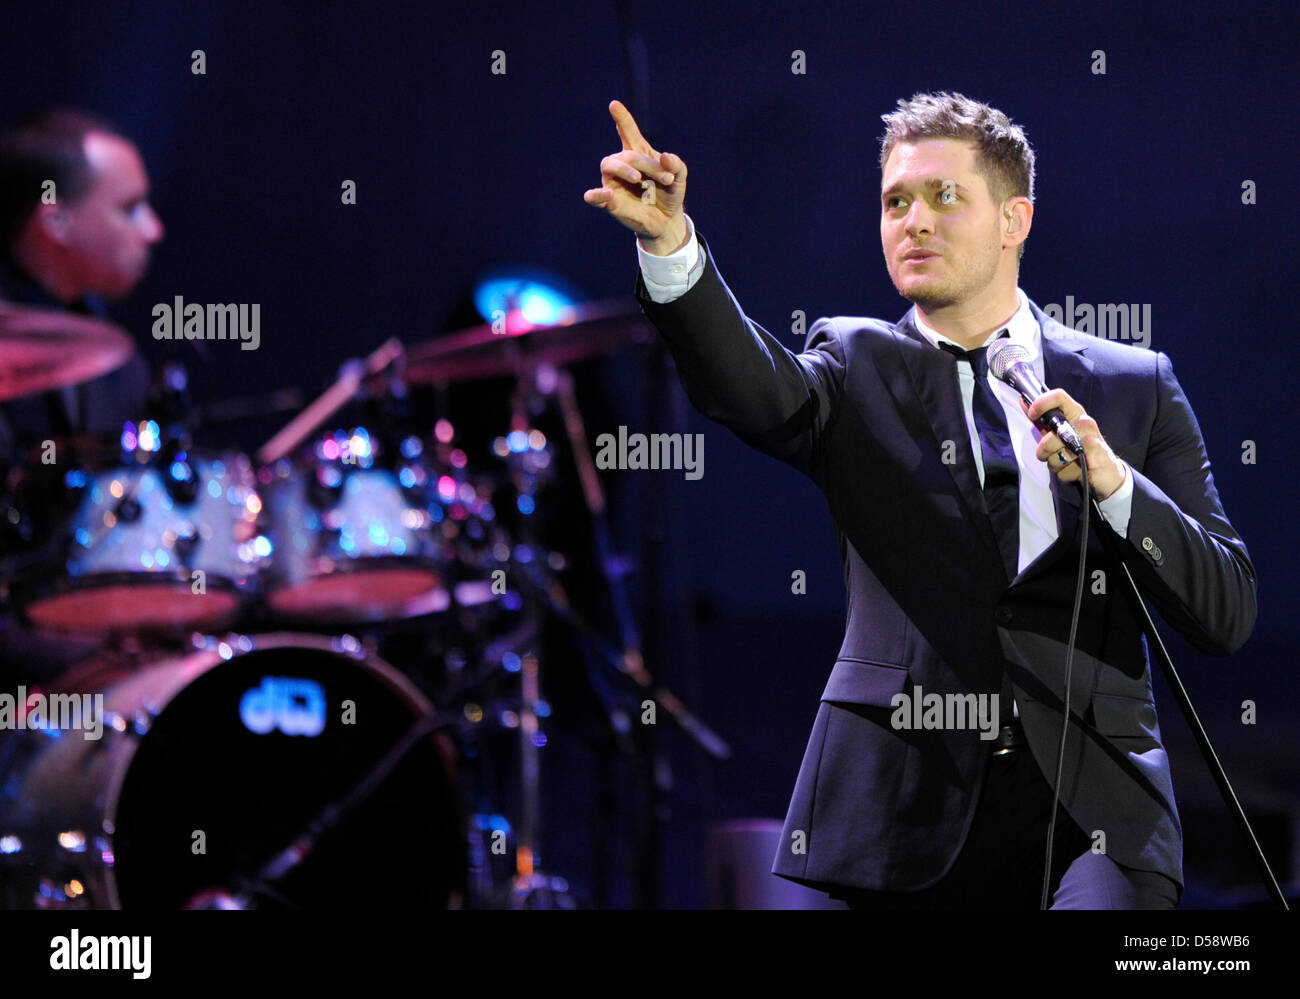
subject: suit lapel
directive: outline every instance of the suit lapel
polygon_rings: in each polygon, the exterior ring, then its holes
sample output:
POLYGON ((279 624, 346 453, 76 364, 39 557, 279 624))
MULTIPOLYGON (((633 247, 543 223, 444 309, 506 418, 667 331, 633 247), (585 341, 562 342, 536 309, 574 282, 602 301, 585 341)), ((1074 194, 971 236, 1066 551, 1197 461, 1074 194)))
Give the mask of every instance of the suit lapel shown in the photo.
MULTIPOLYGON (((894 342, 906 374, 906 383, 892 378, 890 388, 900 405, 909 393, 918 400, 927 418, 940 454, 949 440, 955 449, 955 461, 944 462, 955 483, 957 493, 991 558, 1001 565, 1001 558, 975 466, 953 358, 933 345, 915 326, 910 309, 894 327, 894 342)), ((1093 363, 1087 356, 1088 338, 1055 322, 1030 301, 1030 309, 1040 326, 1045 385, 1063 388, 1090 414, 1094 388, 1093 363)), ((1078 484, 1061 482, 1049 472, 1058 529, 1058 539, 1016 578, 1017 583, 1034 577, 1051 566, 1072 545, 1079 525, 1081 498, 1078 484)))
POLYGON ((896 380, 891 383, 891 390, 901 406, 910 394, 916 398, 929 422, 939 454, 943 455, 951 442, 953 460, 944 463, 955 484, 959 501, 965 506, 968 521, 975 525, 989 556, 1000 566, 1002 561, 976 468, 962 402, 954 357, 937 348, 915 327, 912 318, 914 313, 910 310, 895 326, 894 336, 895 346, 902 358, 907 380, 905 385, 896 380))

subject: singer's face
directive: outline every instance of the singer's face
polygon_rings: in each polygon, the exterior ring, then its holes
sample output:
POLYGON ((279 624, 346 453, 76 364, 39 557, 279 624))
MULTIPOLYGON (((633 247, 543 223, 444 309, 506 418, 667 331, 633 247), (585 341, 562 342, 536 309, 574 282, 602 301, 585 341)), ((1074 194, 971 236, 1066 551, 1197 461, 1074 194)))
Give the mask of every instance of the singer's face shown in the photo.
POLYGON ((988 289, 996 275, 1003 245, 998 205, 993 202, 986 181, 977 169, 974 142, 944 138, 897 144, 891 151, 882 174, 881 240, 888 271, 899 294, 928 312, 969 301, 988 289))

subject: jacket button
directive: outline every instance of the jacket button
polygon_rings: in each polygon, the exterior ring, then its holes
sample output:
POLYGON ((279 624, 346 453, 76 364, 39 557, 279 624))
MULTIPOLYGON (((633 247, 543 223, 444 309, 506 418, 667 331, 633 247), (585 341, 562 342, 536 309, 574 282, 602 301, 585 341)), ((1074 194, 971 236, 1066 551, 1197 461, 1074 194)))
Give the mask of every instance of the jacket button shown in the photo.
POLYGON ((1143 549, 1149 552, 1153 549, 1154 543, 1150 537, 1145 537, 1141 542, 1143 549))
POLYGON ((1007 624, 1011 622, 1013 615, 1011 609, 1000 607, 995 610, 995 620, 1001 624, 1007 624))
POLYGON ((1151 549, 1151 555, 1154 561, 1159 562, 1162 560, 1162 551, 1158 546, 1151 549))

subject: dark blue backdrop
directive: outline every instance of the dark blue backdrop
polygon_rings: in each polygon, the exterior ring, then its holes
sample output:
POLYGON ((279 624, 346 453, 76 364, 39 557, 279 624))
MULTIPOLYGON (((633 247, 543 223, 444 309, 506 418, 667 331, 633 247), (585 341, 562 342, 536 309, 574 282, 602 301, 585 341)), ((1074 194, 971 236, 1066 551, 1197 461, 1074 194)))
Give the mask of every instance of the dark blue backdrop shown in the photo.
MULTIPOLYGON (((1175 638, 1174 657, 1282 874, 1294 877, 1300 767, 1297 697, 1296 455, 1291 432, 1296 264, 1296 20, 1293 4, 1236 3, 1225 11, 1165 2, 1055 11, 1057 5, 725 5, 670 1, 635 6, 649 88, 634 89, 614 4, 533 5, 167 4, 31 4, 11 9, 0 45, 0 116, 7 122, 54 102, 106 112, 140 143, 168 235, 144 284, 117 314, 144 341, 151 303, 173 299, 262 303, 262 347, 255 354, 217 343, 201 379, 213 396, 260 393, 289 383, 317 391, 347 358, 395 336, 414 342, 442 330, 478 268, 510 260, 541 263, 568 274, 593 296, 630 295, 635 276, 634 238, 582 202, 602 156, 619 148, 605 105, 622 98, 655 145, 681 154, 691 168, 687 205, 747 313, 772 331, 789 330, 791 311, 896 317, 905 311, 884 270, 878 238, 878 117, 915 90, 957 89, 998 106, 1024 125, 1038 155, 1037 207, 1020 283, 1036 302, 1149 303, 1153 347, 1167 352, 1201 422, 1225 509, 1247 542, 1259 573, 1260 617, 1253 640, 1232 660, 1204 660, 1175 638), (1243 700, 1258 702, 1258 725, 1240 724, 1243 700), (342 180, 357 181, 357 205, 340 204, 342 180), (791 50, 806 52, 807 75, 791 74, 791 50), (191 74, 191 50, 205 50, 207 74, 191 74), (493 50, 506 52, 507 74, 490 73, 493 50), (1258 204, 1242 205, 1243 181, 1257 184, 1258 204), (1096 49, 1105 51, 1106 75, 1091 72, 1096 49), (1242 462, 1245 440, 1256 442, 1256 463, 1242 462)), ((677 775, 665 857, 665 903, 701 904, 704 824, 732 816, 781 816, 842 625, 844 589, 824 504, 812 485, 690 413, 688 429, 706 436, 706 476, 696 483, 665 472, 669 515, 639 505, 647 474, 607 473, 621 546, 634 548, 639 520, 659 516, 678 530, 685 603, 696 611, 697 665, 680 642, 659 670, 734 746, 732 762, 711 765, 665 728, 677 775), (808 572, 807 596, 789 593, 794 568, 808 572)), ((1252 875, 1184 725, 1164 691, 1157 693, 1188 837, 1189 905, 1252 875)), ((560 716, 550 752, 552 820, 547 860, 590 896, 599 864, 589 841, 593 752, 565 743, 560 716)), ((595 406, 590 436, 639 419, 644 374, 633 356, 595 366, 592 378, 616 404, 595 406)), ((612 901, 633 897, 619 874, 612 901)))

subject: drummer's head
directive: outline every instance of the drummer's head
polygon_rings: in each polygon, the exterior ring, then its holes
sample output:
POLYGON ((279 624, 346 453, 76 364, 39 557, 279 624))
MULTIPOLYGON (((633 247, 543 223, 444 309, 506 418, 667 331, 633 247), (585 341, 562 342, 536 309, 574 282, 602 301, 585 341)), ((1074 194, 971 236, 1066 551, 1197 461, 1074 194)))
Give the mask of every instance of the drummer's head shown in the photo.
POLYGON ((149 202, 149 179, 137 147, 106 121, 82 112, 57 110, 42 114, 0 138, 0 235, 11 259, 58 300, 70 304, 91 295, 112 299, 123 297, 141 280, 147 267, 151 247, 163 238, 163 225, 149 202))

